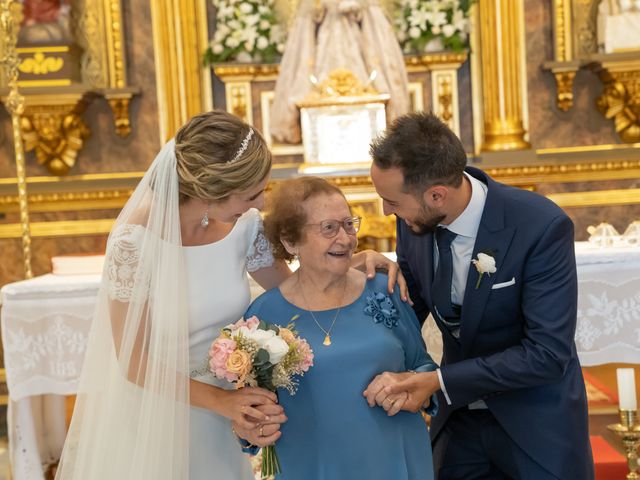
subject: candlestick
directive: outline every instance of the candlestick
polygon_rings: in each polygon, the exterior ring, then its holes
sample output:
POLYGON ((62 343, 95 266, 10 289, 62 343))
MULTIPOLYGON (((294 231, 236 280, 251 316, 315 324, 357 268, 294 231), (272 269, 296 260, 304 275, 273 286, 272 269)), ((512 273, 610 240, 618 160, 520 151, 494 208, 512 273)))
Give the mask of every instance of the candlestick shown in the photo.
POLYGON ((637 423, 637 411, 631 410, 620 410, 620 423, 608 425, 608 429, 612 431, 622 439, 622 443, 625 448, 629 472, 626 477, 626 480, 640 480, 640 475, 638 472, 639 467, 637 450, 640 443, 640 424, 637 423))

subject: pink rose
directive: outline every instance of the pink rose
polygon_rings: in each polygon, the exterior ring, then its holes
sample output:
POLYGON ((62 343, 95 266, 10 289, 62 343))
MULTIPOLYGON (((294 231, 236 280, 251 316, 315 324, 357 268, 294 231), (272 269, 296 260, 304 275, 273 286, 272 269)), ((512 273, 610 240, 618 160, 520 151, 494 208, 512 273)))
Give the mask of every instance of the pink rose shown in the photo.
POLYGON ((209 352, 210 359, 209 364, 211 370, 216 377, 224 379, 231 382, 237 380, 237 375, 234 374, 227 371, 226 365, 229 357, 236 349, 236 343, 234 340, 225 338, 218 338, 213 343, 209 352))
POLYGON ((253 316, 246 320, 246 325, 249 330, 251 330, 258 326, 258 325, 260 322, 260 320, 255 316, 253 316))

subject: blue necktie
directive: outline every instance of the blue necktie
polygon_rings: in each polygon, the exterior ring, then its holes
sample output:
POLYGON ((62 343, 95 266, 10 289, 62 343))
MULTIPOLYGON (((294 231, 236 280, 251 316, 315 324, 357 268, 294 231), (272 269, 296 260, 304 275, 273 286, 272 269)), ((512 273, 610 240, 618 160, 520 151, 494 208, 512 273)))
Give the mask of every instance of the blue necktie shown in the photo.
POLYGON ((438 313, 442 320, 452 320, 457 324, 460 314, 459 308, 454 308, 451 301, 452 276, 453 272, 453 263, 451 245, 457 234, 454 233, 443 227, 438 227, 435 233, 435 236, 438 248, 438 266, 434 278, 431 290, 432 299, 438 313))

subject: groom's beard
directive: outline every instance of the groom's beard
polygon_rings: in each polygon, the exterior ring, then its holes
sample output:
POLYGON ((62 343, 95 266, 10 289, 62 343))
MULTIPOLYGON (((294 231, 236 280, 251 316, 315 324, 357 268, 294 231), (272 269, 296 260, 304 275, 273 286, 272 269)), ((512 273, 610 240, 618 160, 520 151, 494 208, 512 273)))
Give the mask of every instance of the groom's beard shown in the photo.
POLYGON ((436 229, 446 217, 446 215, 436 213, 425 205, 422 205, 420 216, 412 221, 410 227, 412 233, 419 236, 429 234, 435 232, 436 229))

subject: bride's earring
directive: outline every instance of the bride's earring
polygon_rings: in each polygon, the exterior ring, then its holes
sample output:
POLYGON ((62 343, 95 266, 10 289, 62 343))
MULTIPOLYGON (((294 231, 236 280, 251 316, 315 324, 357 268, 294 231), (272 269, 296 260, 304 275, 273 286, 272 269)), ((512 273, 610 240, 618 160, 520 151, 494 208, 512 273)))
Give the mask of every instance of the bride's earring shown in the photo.
POLYGON ((207 228, 209 224, 208 209, 208 205, 207 208, 205 211, 200 223, 201 223, 202 228, 207 228))

